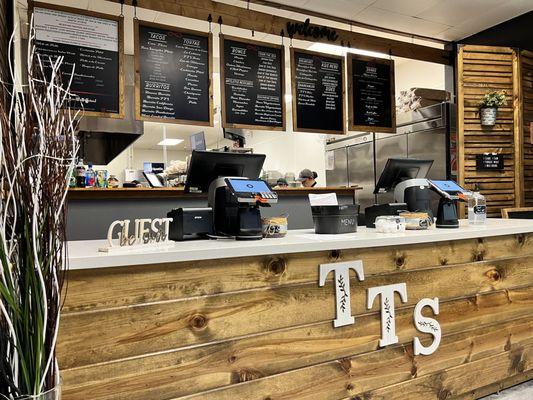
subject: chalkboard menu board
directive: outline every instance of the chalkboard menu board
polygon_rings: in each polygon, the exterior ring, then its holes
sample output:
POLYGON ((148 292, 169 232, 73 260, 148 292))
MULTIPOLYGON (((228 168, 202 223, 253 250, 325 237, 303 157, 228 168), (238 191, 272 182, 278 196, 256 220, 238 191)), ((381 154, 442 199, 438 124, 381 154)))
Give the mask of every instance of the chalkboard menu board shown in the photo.
POLYGON ((268 130, 285 130, 284 83, 283 77, 284 67, 284 52, 283 47, 243 39, 239 39, 221 35, 220 50, 221 54, 222 106, 223 126, 227 128, 261 129, 268 130))
POLYGON ((65 7, 39 3, 34 3, 33 12, 36 38, 35 43, 37 52, 41 57, 46 69, 50 70, 49 59, 53 62, 60 56, 64 57, 61 69, 64 84, 69 81, 74 67, 74 73, 71 85, 71 92, 78 97, 70 106, 83 109, 88 116, 97 116, 123 118, 123 18, 65 7))
POLYGON ((394 67, 394 61, 351 54, 349 58, 348 68, 349 90, 349 130, 376 132, 386 132, 390 133, 396 131, 395 108, 394 67))
POLYGON ((345 134, 344 79, 344 57, 328 55, 304 50, 291 49, 291 64, 293 103, 293 121, 294 131, 301 131, 336 134, 345 134))
POLYGON ((212 61, 212 34, 187 30, 140 21, 135 22, 136 98, 136 115, 139 120, 161 121, 199 125, 212 126, 212 88, 211 83, 212 61))

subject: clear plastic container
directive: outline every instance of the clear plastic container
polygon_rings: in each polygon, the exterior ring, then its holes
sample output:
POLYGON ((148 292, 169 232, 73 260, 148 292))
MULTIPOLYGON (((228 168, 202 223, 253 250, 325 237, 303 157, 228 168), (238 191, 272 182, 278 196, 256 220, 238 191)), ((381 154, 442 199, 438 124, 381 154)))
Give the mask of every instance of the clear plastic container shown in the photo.
POLYGON ((482 194, 478 192, 473 192, 468 198, 468 221, 470 225, 482 225, 486 223, 487 214, 486 203, 486 199, 482 194))
POLYGON ((404 232, 406 229, 406 221, 404 217, 396 216, 378 216, 375 221, 375 227, 377 232, 382 233, 389 233, 404 232))

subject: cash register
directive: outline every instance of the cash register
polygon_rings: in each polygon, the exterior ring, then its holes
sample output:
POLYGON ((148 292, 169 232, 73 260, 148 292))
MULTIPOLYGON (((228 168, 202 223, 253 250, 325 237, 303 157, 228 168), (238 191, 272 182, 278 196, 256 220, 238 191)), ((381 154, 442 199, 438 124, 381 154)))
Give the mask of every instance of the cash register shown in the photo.
POLYGON ((185 193, 208 193, 208 210, 212 210, 212 233, 208 236, 212 238, 234 238, 238 240, 247 240, 262 239, 262 229, 260 209, 277 202, 278 198, 265 181, 258 179, 265 159, 265 155, 223 152, 193 151, 190 160, 185 189, 185 193))

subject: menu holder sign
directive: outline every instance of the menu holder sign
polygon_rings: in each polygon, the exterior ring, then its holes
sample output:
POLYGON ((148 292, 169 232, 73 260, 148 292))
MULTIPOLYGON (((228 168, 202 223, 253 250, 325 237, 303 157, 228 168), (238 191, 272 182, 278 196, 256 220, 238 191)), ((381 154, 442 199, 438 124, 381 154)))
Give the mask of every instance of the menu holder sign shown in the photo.
POLYGON ((61 68, 63 82, 68 82, 74 67, 74 74, 71 85, 71 92, 78 97, 71 104, 71 108, 84 110, 84 116, 124 118, 123 41, 123 17, 108 15, 90 11, 36 2, 28 11, 33 14, 34 21, 36 50, 45 66, 45 70, 50 68, 49 59, 53 62, 61 55, 64 59, 61 68))
POLYGON ((395 96, 394 69, 394 61, 390 60, 351 54, 348 61, 349 107, 349 129, 356 131, 394 133, 396 129, 395 96))
POLYGON ((179 123, 194 125, 213 126, 212 59, 212 34, 141 21, 136 20, 134 25, 135 33, 135 77, 136 119, 148 121, 179 123))
POLYGON ((283 46, 220 35, 221 88, 222 96, 222 123, 224 128, 248 129, 282 131, 286 127, 284 97, 285 90, 283 77, 284 71, 284 50, 283 46))
POLYGON ((495 170, 504 170, 504 160, 502 154, 492 153, 485 153, 483 154, 476 154, 476 170, 480 171, 495 170))
POLYGON ((345 134, 345 126, 344 77, 345 71, 344 57, 331 55, 291 48, 291 59, 293 119, 294 132, 311 132, 331 134, 345 134))

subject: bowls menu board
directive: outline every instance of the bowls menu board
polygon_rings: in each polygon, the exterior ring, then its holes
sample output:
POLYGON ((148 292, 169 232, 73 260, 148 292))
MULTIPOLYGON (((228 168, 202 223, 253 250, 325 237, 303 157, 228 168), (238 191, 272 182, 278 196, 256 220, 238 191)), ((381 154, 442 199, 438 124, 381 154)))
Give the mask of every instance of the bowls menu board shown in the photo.
POLYGON ((135 21, 136 100, 136 118, 141 120, 182 123, 209 126, 213 126, 212 88, 211 84, 212 66, 212 35, 208 33, 194 31, 140 21, 135 21))
POLYGON ((123 18, 89 11, 34 2, 33 9, 34 24, 36 37, 35 43, 37 52, 41 57, 46 69, 50 69, 49 59, 53 62, 61 55, 64 59, 61 68, 63 83, 69 82, 72 73, 71 92, 78 97, 71 105, 74 109, 84 109, 85 115, 94 116, 124 118, 123 87, 123 18))
POLYGON ((282 46, 271 45, 239 38, 239 39, 221 35, 220 50, 221 57, 222 97, 222 107, 223 127, 234 128, 274 130, 285 130, 284 84, 283 76, 284 68, 284 50, 282 46))
POLYGON ((344 57, 329 55, 291 48, 291 64, 293 103, 293 121, 294 131, 301 131, 322 133, 345 134, 344 77, 344 57))
POLYGON ((350 54, 348 64, 349 94, 349 129, 359 131, 382 132, 390 133, 396 131, 394 71, 394 61, 358 55, 350 54))

